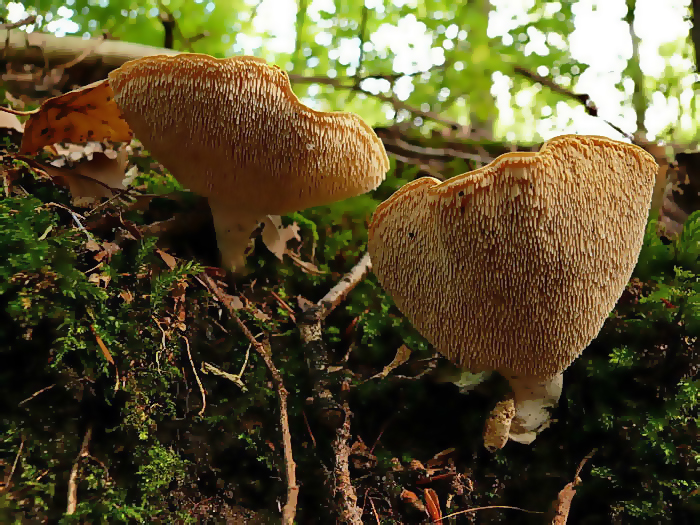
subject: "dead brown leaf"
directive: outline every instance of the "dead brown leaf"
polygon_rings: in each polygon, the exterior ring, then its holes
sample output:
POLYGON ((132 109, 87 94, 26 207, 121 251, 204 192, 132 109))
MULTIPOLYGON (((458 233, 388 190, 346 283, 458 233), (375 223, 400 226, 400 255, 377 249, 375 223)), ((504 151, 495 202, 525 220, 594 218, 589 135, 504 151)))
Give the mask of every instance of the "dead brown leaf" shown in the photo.
POLYGON ((119 292, 121 297, 125 302, 126 304, 130 304, 133 301, 134 297, 132 293, 127 290, 123 290, 119 292))
POLYGON ((172 270, 176 268, 177 264, 176 258, 162 250, 158 249, 156 251, 169 268, 172 270))
POLYGON ((101 350, 103 354, 106 359, 110 364, 115 365, 114 360, 105 344, 102 339, 96 331, 93 325, 90 325, 91 331, 92 331, 101 350))
POLYGON ((440 506, 439 499, 435 490, 428 488, 424 489, 424 496, 426 503, 426 508, 431 519, 433 523, 442 524, 442 514, 440 506))
POLYGON ((36 154, 42 147, 60 142, 83 143, 89 141, 109 140, 113 142, 130 141, 132 133, 114 100, 114 94, 107 80, 103 80, 46 101, 27 121, 21 147, 22 154, 31 155, 36 154))
POLYGON ((326 273, 326 272, 320 270, 317 266, 310 262, 304 261, 297 255, 291 251, 287 250, 285 253, 289 256, 293 263, 302 269, 306 273, 314 275, 322 275, 326 273))

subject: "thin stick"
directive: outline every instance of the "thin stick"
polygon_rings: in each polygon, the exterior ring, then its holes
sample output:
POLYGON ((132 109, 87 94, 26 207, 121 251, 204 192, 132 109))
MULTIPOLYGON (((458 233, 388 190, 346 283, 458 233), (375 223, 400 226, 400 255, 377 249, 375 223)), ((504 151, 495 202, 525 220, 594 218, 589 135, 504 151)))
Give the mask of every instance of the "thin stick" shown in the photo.
POLYGON ((52 384, 39 390, 27 398, 18 403, 18 406, 21 406, 29 401, 33 399, 42 393, 54 387, 55 385, 56 384, 52 384))
POLYGON ((357 504, 357 495, 351 480, 349 469, 349 462, 350 448, 347 443, 351 436, 350 427, 350 417, 351 415, 347 401, 343 402, 344 422, 337 430, 336 438, 332 445, 335 455, 335 467, 334 471, 335 479, 335 495, 338 502, 340 519, 341 523, 346 523, 354 525, 362 525, 361 511, 357 504))
POLYGON ((89 426, 84 436, 80 451, 72 467, 69 479, 68 488, 68 501, 66 514, 70 515, 76 512, 77 505, 77 492, 79 463, 81 458, 89 455, 88 448, 93 427, 89 426))
POLYGON ((0 106, 0 111, 2 111, 13 115, 20 116, 29 116, 33 114, 38 112, 39 108, 33 110, 27 111, 22 111, 16 110, 2 106, 0 106))
POLYGON ((270 347, 267 338, 262 342, 257 341, 250 331, 238 316, 236 311, 227 296, 206 273, 200 274, 210 292, 226 307, 230 316, 238 326, 263 360, 274 381, 278 395, 280 412, 279 416, 282 433, 282 438, 287 485, 287 499, 283 509, 283 524, 288 525, 293 525, 297 506, 299 488, 297 484, 295 471, 296 467, 293 457, 287 407, 287 400, 288 392, 284 386, 282 376, 272 360, 270 347))
POLYGON ((336 308, 370 271, 372 266, 369 253, 365 253, 355 266, 317 303, 321 308, 319 320, 323 320, 336 308))
POLYGON ((483 510, 498 509, 507 509, 520 511, 525 513, 534 514, 544 514, 544 512, 538 511, 534 511, 523 509, 518 507, 510 506, 487 506, 483 507, 476 507, 456 512, 442 517, 443 520, 456 516, 464 514, 483 510))
POLYGON ((194 363, 191 354, 189 341, 187 337, 183 335, 180 336, 185 340, 186 344, 186 348, 189 360, 193 371, 202 396, 203 405, 201 409, 198 414, 201 418, 206 408, 206 394, 198 374, 194 363))
POLYGON ((296 323, 296 319, 294 314, 294 310, 290 307, 288 303, 283 300, 274 290, 270 290, 270 292, 284 310, 286 310, 289 314, 292 321, 296 323))
POLYGON ((24 446, 25 440, 23 437, 22 439, 10 472, 6 477, 4 482, 4 486, 0 493, 9 490, 11 480, 14 473, 20 457, 24 446))

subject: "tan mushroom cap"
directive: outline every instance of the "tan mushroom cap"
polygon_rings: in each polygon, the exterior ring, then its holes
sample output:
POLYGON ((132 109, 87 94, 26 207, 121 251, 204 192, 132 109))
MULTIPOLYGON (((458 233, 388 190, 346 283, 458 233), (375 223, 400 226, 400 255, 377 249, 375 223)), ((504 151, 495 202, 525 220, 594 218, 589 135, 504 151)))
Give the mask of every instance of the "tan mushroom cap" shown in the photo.
POLYGON ((287 74, 280 69, 254 57, 237 57, 220 59, 198 54, 181 54, 174 56, 159 55, 131 61, 109 74, 109 80, 115 94, 115 100, 135 134, 145 146, 184 186, 203 196, 212 197, 255 215, 282 214, 333 202, 370 191, 380 184, 389 168, 389 162, 382 143, 370 127, 357 115, 343 112, 329 113, 316 111, 303 105, 292 91, 287 74))
POLYGON ((601 137, 566 135, 550 140, 536 153, 507 153, 482 168, 440 183, 436 178, 422 178, 408 184, 379 206, 370 225, 369 248, 376 276, 400 309, 427 339, 450 360, 470 371, 496 370, 507 377, 520 376, 548 379, 562 372, 594 338, 628 282, 641 248, 657 167, 653 157, 639 147, 601 137))

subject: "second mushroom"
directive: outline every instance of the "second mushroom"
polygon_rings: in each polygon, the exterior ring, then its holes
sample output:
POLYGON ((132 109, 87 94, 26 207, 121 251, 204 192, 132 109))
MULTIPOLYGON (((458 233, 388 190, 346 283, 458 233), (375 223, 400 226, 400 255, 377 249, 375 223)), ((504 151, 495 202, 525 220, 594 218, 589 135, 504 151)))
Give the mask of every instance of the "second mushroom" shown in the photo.
POLYGON ((657 167, 653 157, 639 147, 600 137, 567 135, 550 140, 536 153, 507 153, 489 165, 441 183, 432 177, 421 178, 404 186, 378 208, 370 225, 369 248, 375 273, 400 310, 443 355, 467 371, 497 371, 509 381, 514 396, 498 404, 487 425, 484 437, 488 449, 502 448, 508 438, 528 444, 550 423, 550 412, 558 402, 562 389, 562 373, 596 336, 630 278, 642 244, 657 167))
POLYGON ((223 265, 229 269, 242 269, 250 235, 267 214, 278 215, 327 204, 370 191, 382 182, 390 165, 382 143, 370 127, 358 115, 342 112, 326 113, 313 110, 302 104, 292 91, 288 77, 281 69, 255 57, 238 57, 220 59, 198 54, 181 54, 174 56, 159 55, 131 61, 110 73, 109 80, 116 102, 136 136, 160 163, 185 187, 207 198, 211 209, 223 265))

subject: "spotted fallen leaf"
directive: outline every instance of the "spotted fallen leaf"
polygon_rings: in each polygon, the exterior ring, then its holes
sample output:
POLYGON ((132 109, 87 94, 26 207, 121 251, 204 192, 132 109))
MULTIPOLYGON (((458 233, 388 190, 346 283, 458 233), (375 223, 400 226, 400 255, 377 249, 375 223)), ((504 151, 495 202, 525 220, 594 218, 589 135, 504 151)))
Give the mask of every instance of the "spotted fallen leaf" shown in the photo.
POLYGON ((133 134, 115 102, 113 91, 106 79, 47 100, 26 122, 21 147, 21 154, 34 155, 45 146, 61 142, 82 143, 89 141, 97 141, 108 140, 114 142, 129 141, 133 134))
POLYGON ((264 221, 265 226, 262 231, 262 239, 268 249, 281 261, 284 255, 287 251, 287 244, 292 240, 302 241, 299 235, 300 227, 296 222, 287 226, 283 226, 280 217, 268 215, 264 221))

